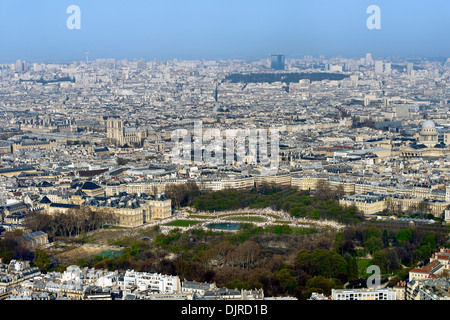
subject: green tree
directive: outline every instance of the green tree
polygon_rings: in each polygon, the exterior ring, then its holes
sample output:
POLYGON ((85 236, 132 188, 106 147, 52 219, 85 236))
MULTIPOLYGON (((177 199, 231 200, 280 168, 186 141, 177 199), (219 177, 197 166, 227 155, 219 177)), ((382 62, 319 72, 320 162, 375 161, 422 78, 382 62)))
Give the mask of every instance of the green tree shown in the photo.
POLYGON ((295 265, 296 269, 304 272, 308 275, 310 276, 314 275, 317 271, 318 266, 316 262, 313 259, 313 255, 307 250, 303 249, 299 251, 296 261, 295 265))
POLYGON ((386 251, 382 250, 381 250, 374 252, 373 257, 373 259, 371 260, 371 264, 379 267, 382 273, 386 273, 389 267, 389 263, 386 251))
POLYGON ((381 238, 381 231, 375 226, 370 226, 366 231, 366 239, 369 239, 373 237, 377 238, 381 238))
POLYGON ((419 249, 416 250, 420 250, 422 253, 422 259, 429 259, 432 255, 432 250, 430 246, 428 245, 423 245, 417 248, 419 249))
POLYGON ((195 274, 193 266, 191 262, 180 259, 175 263, 175 266, 176 272, 179 277, 183 279, 191 279, 193 278, 195 274))
POLYGON ((320 209, 313 209, 311 212, 311 218, 316 219, 320 219, 320 215, 321 211, 320 209))
MULTIPOLYGON (((306 288, 311 289, 316 289, 318 288, 322 290, 325 295, 330 295, 331 293, 331 289, 336 288, 337 286, 336 282, 331 279, 329 279, 325 277, 319 275, 312 278, 308 280, 306 284, 306 288)), ((320 290, 311 290, 316 292, 319 291, 320 293, 320 290)))
POLYGON ((389 235, 387 230, 385 229, 384 228, 382 235, 382 240, 384 249, 385 248, 389 247, 390 243, 389 235))
POLYGON ((347 270, 348 280, 350 281, 354 280, 358 278, 358 268, 356 258, 350 255, 345 256, 347 257, 346 262, 347 260, 347 270))
POLYGON ((137 240, 134 240, 131 246, 131 252, 135 259, 137 260, 139 257, 139 250, 140 252, 139 244, 135 241, 137 240))
POLYGON ((383 244, 382 240, 376 237, 372 236, 372 237, 368 239, 365 243, 365 249, 371 254, 372 254, 376 251, 383 249, 383 244))
POLYGON ((238 289, 238 290, 242 289, 246 289, 246 290, 250 289, 246 283, 238 279, 234 279, 226 284, 226 287, 229 289, 238 289))
POLYGON ((408 243, 412 240, 412 230, 410 229, 402 229, 404 230, 399 230, 396 235, 396 239, 399 246, 403 246, 408 243))
POLYGON ((434 233, 429 233, 427 234, 426 234, 422 241, 422 245, 424 245, 428 246, 432 249, 435 249, 436 247, 436 237, 434 233))
POLYGON ((396 248, 395 250, 394 248, 391 249, 386 249, 382 250, 385 251, 388 264, 387 265, 387 270, 386 270, 388 273, 396 271, 401 269, 400 259, 399 259, 396 248))
POLYGON ((275 276, 278 280, 280 284, 286 292, 290 294, 291 295, 293 295, 298 285, 297 281, 294 275, 294 271, 289 269, 282 269, 276 273, 275 276))
POLYGON ((293 231, 291 227, 287 225, 274 225, 272 229, 275 234, 289 234, 293 233, 293 231))
POLYGON ((318 266, 317 273, 319 275, 321 275, 327 278, 336 278, 339 273, 345 273, 347 270, 346 261, 340 254, 322 249, 318 249, 314 251, 312 261, 318 266))
POLYGON ((34 264, 41 272, 47 272, 50 266, 51 258, 49 254, 44 250, 40 249, 36 249, 35 251, 35 255, 34 264))

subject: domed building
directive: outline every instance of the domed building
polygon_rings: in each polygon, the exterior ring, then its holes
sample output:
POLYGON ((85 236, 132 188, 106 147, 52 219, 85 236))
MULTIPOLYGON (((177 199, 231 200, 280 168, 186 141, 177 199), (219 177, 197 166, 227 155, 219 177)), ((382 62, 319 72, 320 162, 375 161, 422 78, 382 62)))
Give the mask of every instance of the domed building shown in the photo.
POLYGON ((422 144, 430 148, 434 147, 438 142, 438 133, 436 129, 435 124, 432 120, 426 120, 422 125, 421 131, 418 134, 417 138, 417 142, 418 144, 422 144))
POLYGON ((422 125, 421 130, 415 133, 414 137, 416 141, 406 146, 402 146, 400 149, 400 155, 404 158, 428 157, 437 158, 441 157, 446 154, 450 153, 450 149, 443 143, 439 143, 438 138, 439 133, 437 131, 435 124, 432 120, 426 120, 422 125))

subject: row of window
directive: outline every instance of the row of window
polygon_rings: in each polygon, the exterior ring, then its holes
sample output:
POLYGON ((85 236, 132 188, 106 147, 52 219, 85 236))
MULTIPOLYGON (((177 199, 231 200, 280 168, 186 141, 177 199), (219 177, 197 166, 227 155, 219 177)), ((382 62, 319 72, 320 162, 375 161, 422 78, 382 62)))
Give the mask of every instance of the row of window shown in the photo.
POLYGON ((337 294, 336 297, 339 300, 362 300, 366 299, 383 300, 388 300, 388 294, 386 293, 354 293, 356 294, 351 293, 347 293, 345 294, 337 294))

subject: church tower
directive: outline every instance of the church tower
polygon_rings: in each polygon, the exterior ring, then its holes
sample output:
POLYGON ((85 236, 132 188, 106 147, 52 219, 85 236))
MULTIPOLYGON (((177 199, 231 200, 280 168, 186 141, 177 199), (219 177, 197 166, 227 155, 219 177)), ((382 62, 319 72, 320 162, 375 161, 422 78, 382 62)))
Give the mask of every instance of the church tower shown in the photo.
POLYGON ((108 118, 107 123, 107 138, 111 141, 115 143, 122 144, 123 138, 123 123, 121 119, 117 118, 108 118))

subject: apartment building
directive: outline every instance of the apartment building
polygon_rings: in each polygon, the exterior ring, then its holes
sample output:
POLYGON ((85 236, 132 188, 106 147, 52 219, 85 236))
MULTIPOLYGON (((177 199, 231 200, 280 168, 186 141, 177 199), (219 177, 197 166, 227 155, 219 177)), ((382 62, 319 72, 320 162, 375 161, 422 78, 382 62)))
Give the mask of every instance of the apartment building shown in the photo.
POLYGON ((397 290, 390 288, 384 288, 374 289, 364 288, 362 289, 332 289, 331 300, 397 300, 397 290))
POLYGON ((441 275, 444 269, 444 265, 437 260, 433 260, 427 265, 423 267, 417 267, 410 270, 409 275, 409 280, 418 280, 432 278, 436 278, 436 277, 441 275))
POLYGON ((392 206, 396 210, 402 211, 417 210, 422 210, 426 214, 431 214, 437 218, 443 218, 445 210, 450 204, 449 202, 443 200, 439 200, 433 199, 432 200, 420 198, 404 196, 393 196, 387 198, 386 201, 392 204, 388 204, 388 206, 392 206))
POLYGON ((369 194, 364 194, 350 195, 342 197, 339 201, 339 205, 349 207, 353 206, 365 215, 372 215, 381 212, 386 209, 386 203, 385 198, 386 200, 387 195, 371 193, 367 193, 369 194))
POLYGON ((162 275, 164 274, 141 272, 137 272, 133 270, 126 270, 123 281, 121 285, 122 290, 131 292, 135 289, 142 290, 152 290, 156 291, 160 293, 170 293, 181 292, 181 284, 180 280, 178 276, 162 275))
POLYGON ((450 282, 446 279, 435 279, 432 278, 428 279, 417 279, 411 280, 407 283, 406 294, 406 300, 450 300, 450 282))
POLYGON ((9 264, 0 263, 0 293, 8 292, 12 288, 18 285, 27 280, 35 277, 40 275, 41 273, 38 268, 34 267, 30 267, 29 262, 25 261, 11 260, 9 264))
POLYGON ((433 261, 438 261, 443 267, 444 271, 450 272, 450 249, 445 248, 441 248, 439 252, 434 253, 430 260, 433 261))
POLYGON ((312 191, 316 190, 316 187, 320 180, 321 181, 328 181, 327 177, 326 176, 304 175, 293 175, 291 178, 291 185, 293 188, 297 188, 299 190, 312 191))

